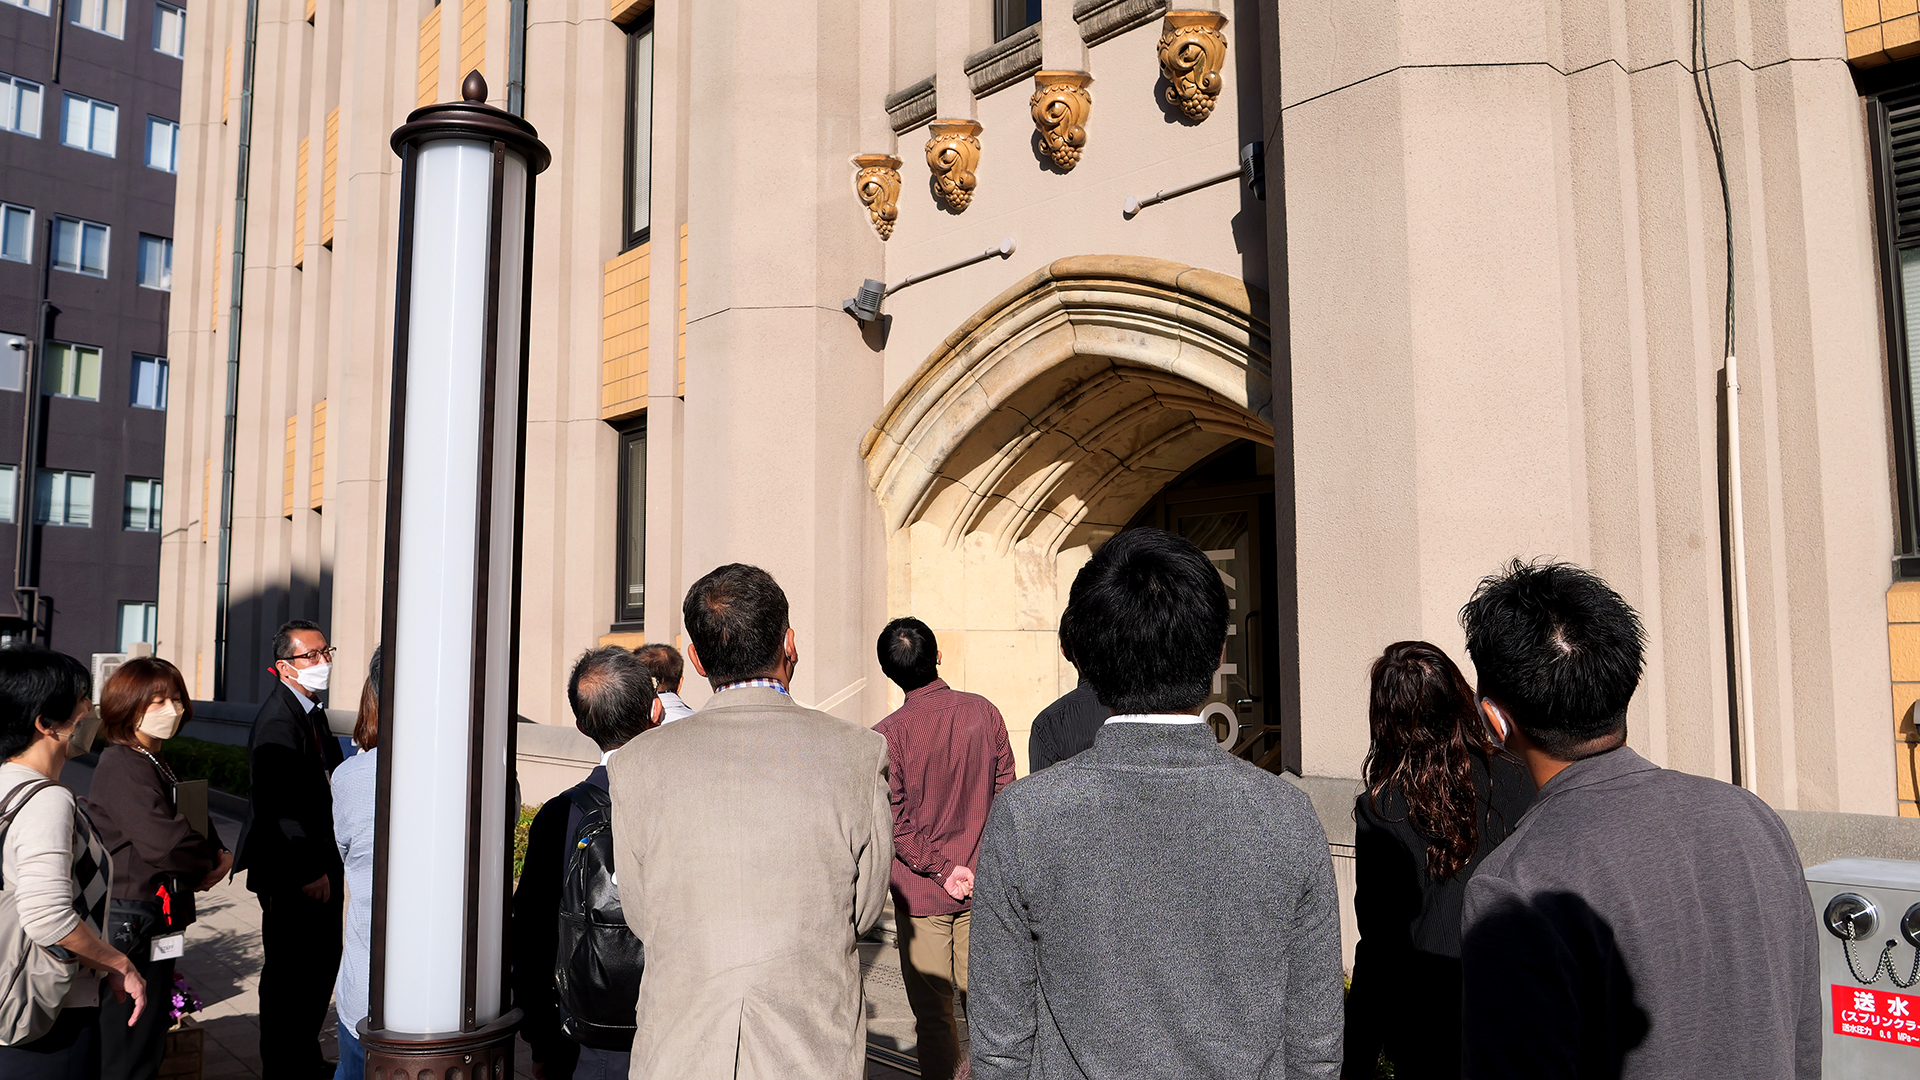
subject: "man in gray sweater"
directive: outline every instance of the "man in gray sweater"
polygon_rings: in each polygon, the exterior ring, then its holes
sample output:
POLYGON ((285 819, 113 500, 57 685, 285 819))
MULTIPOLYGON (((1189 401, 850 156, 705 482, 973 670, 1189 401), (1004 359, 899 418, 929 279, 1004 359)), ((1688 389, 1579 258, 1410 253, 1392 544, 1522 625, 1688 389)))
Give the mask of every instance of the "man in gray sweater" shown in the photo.
POLYGON ((1041 1077, 1057 1080, 1333 1078, 1339 1071, 1343 1015, 1341 958, 1335 885, 1325 834, 1307 798, 1296 787, 1224 751, 1197 712, 1209 695, 1226 636, 1228 604, 1218 571, 1192 542, 1158 530, 1136 528, 1109 541, 1077 575, 1063 622, 1082 675, 1112 712, 1089 750, 1014 783, 995 801, 982 841, 973 896, 969 1009, 972 1071, 977 1080, 1041 1077))
POLYGON ((1658 768, 1625 746, 1627 706, 1641 675, 1644 637, 1637 614, 1597 576, 1570 565, 1517 563, 1483 582, 1462 613, 1483 710, 1495 732, 1530 770, 1540 793, 1511 836, 1484 861, 1468 886, 1463 924, 1464 1072, 1468 1078, 1565 1078, 1814 1080, 1821 1072, 1822 1024, 1816 920, 1795 848, 1778 816, 1754 795, 1716 780, 1658 768))

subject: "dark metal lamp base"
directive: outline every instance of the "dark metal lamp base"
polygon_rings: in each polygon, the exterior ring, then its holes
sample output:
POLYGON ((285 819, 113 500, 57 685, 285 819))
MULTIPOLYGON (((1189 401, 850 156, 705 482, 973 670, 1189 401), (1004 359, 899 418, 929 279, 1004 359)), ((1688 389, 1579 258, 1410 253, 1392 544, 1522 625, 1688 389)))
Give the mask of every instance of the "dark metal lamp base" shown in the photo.
POLYGON ((517 1008, 475 1032, 424 1036, 368 1030, 364 1020, 358 1033, 365 1053, 367 1080, 512 1080, 514 1073, 514 1036, 522 1015, 517 1008))

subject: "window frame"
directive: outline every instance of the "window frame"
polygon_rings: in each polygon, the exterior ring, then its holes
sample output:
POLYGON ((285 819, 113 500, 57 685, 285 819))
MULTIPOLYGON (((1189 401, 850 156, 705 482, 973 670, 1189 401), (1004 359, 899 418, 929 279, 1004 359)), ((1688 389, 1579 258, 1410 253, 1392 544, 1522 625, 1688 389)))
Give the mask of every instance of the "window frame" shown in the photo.
MULTIPOLYGON (((636 225, 633 212, 636 175, 634 152, 637 140, 638 111, 635 107, 637 56, 641 39, 645 39, 650 50, 648 71, 653 73, 654 37, 653 14, 649 11, 626 30, 626 65, 623 140, 622 221, 622 253, 650 241, 650 206, 648 222, 636 225)), ((654 99, 650 82, 648 97, 647 140, 648 191, 650 202, 652 169, 651 143, 654 99)))
POLYGON ((67 0, 67 21, 69 25, 80 27, 116 40, 124 40, 127 14, 125 0, 119 0, 120 9, 119 30, 106 30, 105 25, 115 0, 97 0, 100 5, 102 27, 96 27, 81 21, 85 8, 85 0, 67 0))
POLYGON ((170 367, 167 357, 135 352, 133 356, 132 373, 129 392, 129 407, 164 412, 168 406, 170 367), (141 382, 140 369, 143 362, 155 364, 157 372, 158 404, 147 404, 139 400, 141 382))
POLYGON ((163 481, 159 478, 128 476, 123 478, 123 497, 122 532, 156 533, 161 531, 160 515, 164 500, 163 481), (147 493, 146 507, 139 512, 147 519, 145 526, 132 524, 131 519, 134 512, 133 494, 136 486, 144 486, 147 493))
POLYGON ((60 135, 61 145, 88 153, 111 158, 117 158, 118 127, 118 104, 63 90, 63 106, 60 135), (88 108, 87 144, 83 146, 68 141, 70 124, 69 111, 77 101, 88 108), (114 131, 108 150, 93 149, 97 139, 97 122, 101 108, 110 111, 113 116, 114 131))
POLYGON ((51 0, 0 0, 0 2, 30 12, 44 16, 51 17, 51 0))
POLYGON ((139 609, 142 621, 142 633, 151 633, 153 641, 144 636, 133 640, 157 645, 157 601, 137 601, 119 600, 116 607, 116 638, 120 651, 124 653, 130 649, 131 643, 126 639, 125 632, 128 609, 139 609))
POLYGON ((144 167, 172 175, 177 175, 180 128, 179 122, 148 113, 144 167), (153 163, 155 142, 154 133, 156 125, 165 125, 168 136, 167 165, 163 167, 153 163))
POLYGON ((62 215, 54 215, 55 233, 51 247, 50 257, 54 270, 104 279, 109 277, 112 227, 106 224, 62 215), (79 254, 79 260, 70 267, 60 262, 58 229, 61 224, 72 224, 81 228, 79 254), (96 228, 103 231, 101 267, 98 274, 85 268, 86 228, 96 228))
MULTIPOLYGON (((18 385, 10 385, 0 382, 0 392, 24 393, 26 380, 26 355, 24 351, 15 350, 0 344, 0 377, 18 385)), ((30 341, 30 335, 0 330, 0 343, 17 338, 30 341)))
POLYGON ((1914 427, 1916 402, 1910 389, 1915 359, 1910 350, 1901 275, 1897 199, 1892 183, 1891 116, 1884 97, 1920 90, 1920 81, 1908 80, 1868 92, 1865 100, 1870 148, 1883 323, 1885 330, 1889 400, 1894 456, 1893 496, 1896 531, 1895 578, 1901 580, 1920 580, 1920 444, 1914 427))
POLYGON ((994 40, 997 44, 1030 27, 1038 25, 1041 20, 1041 0, 993 0, 994 40), (1018 25, 1009 25, 1013 22, 1012 9, 1016 6, 1020 7, 1026 20, 1018 25))
POLYGON ((40 82, 0 71, 0 85, 14 98, 10 104, 16 125, 22 113, 19 108, 20 88, 23 84, 32 87, 38 102, 34 115, 35 125, 34 130, 28 131, 18 126, 0 126, 0 130, 35 139, 41 138, 44 130, 45 85, 40 82))
POLYGON ((613 632, 640 630, 644 626, 646 601, 645 593, 646 523, 645 503, 646 487, 644 472, 641 478, 640 537, 640 571, 641 599, 639 605, 629 604, 630 584, 628 558, 632 525, 631 486, 629 472, 629 448, 636 441, 645 444, 647 439, 647 418, 643 415, 617 430, 616 485, 616 557, 613 632))
POLYGON ((178 6, 166 3, 162 0, 155 0, 154 5, 153 34, 152 51, 178 59, 184 59, 186 10, 178 6), (161 47, 159 39, 161 34, 163 12, 172 13, 180 19, 180 52, 173 52, 161 47))
POLYGON ((0 260, 23 263, 29 265, 34 263, 33 253, 35 228, 37 224, 37 212, 34 208, 12 203, 0 202, 0 260), (23 211, 27 214, 26 236, 27 242, 26 247, 27 253, 25 258, 16 258, 5 253, 5 230, 8 211, 23 211))
POLYGON ((71 508, 71 486, 62 500, 63 520, 54 521, 51 513, 52 499, 36 499, 36 519, 41 515, 46 515, 44 520, 35 520, 37 525, 66 528, 89 528, 93 527, 95 496, 97 485, 97 475, 93 472, 78 470, 41 468, 36 477, 36 485, 42 477, 49 479, 49 488, 56 476, 70 485, 74 477, 85 477, 88 482, 87 521, 83 524, 76 524, 72 521, 71 508))
POLYGON ((14 524, 18 518, 19 488, 18 484, 19 474, 19 465, 10 463, 0 463, 0 473, 8 477, 5 483, 11 486, 5 497, 0 499, 0 524, 14 524))
POLYGON ((46 342, 48 353, 57 348, 89 353, 95 358, 94 384, 96 393, 91 398, 78 392, 86 380, 77 376, 75 382, 76 392, 71 394, 61 392, 55 387, 56 380, 52 378, 46 357, 42 356, 41 392, 43 396, 80 401, 100 401, 98 390, 104 375, 104 349, 80 343, 55 340, 46 342))
POLYGON ((139 288, 171 293, 171 272, 172 242, 170 237, 162 237, 154 234, 138 233, 136 260, 136 283, 139 288), (155 241, 162 245, 164 264, 160 274, 162 284, 150 284, 144 279, 146 274, 146 254, 149 241, 155 241))

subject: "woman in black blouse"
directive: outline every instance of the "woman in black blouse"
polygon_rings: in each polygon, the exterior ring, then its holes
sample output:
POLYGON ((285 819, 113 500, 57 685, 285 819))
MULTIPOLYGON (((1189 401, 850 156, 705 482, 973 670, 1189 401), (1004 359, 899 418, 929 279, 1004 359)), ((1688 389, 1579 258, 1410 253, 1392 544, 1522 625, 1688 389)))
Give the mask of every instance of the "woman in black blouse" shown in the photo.
POLYGON ((1360 936, 1346 1012, 1344 1078, 1374 1078, 1381 1054, 1393 1063, 1396 1080, 1461 1076, 1461 914, 1467 881, 1484 856, 1509 835, 1534 796, 1534 785, 1523 765, 1496 747, 1466 679, 1445 652, 1430 643, 1414 641, 1393 643, 1372 666, 1369 717, 1372 743, 1363 769, 1367 788, 1356 798, 1356 914, 1360 936))
POLYGON ((209 820, 203 836, 175 808, 173 786, 178 781, 163 755, 162 744, 190 720, 191 708, 183 678, 173 664, 156 658, 134 658, 120 666, 101 691, 102 737, 110 744, 101 752, 91 783, 88 808, 108 849, 114 870, 108 931, 113 944, 128 954, 150 986, 150 1005, 131 1027, 128 1023, 128 1005, 106 1002, 102 1009, 101 1063, 103 1080, 145 1080, 157 1074, 164 1050, 175 961, 151 959, 151 940, 178 933, 190 917, 192 893, 212 888, 233 864, 209 820))

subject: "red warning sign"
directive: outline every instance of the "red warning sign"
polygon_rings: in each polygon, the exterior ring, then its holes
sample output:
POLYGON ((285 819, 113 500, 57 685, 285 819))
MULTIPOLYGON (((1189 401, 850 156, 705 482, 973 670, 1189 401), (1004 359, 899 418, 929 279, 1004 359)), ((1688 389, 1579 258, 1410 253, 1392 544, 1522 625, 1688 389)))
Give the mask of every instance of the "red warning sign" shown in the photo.
POLYGON ((1835 984, 1831 986, 1834 1033, 1920 1048, 1920 996, 1835 984))

